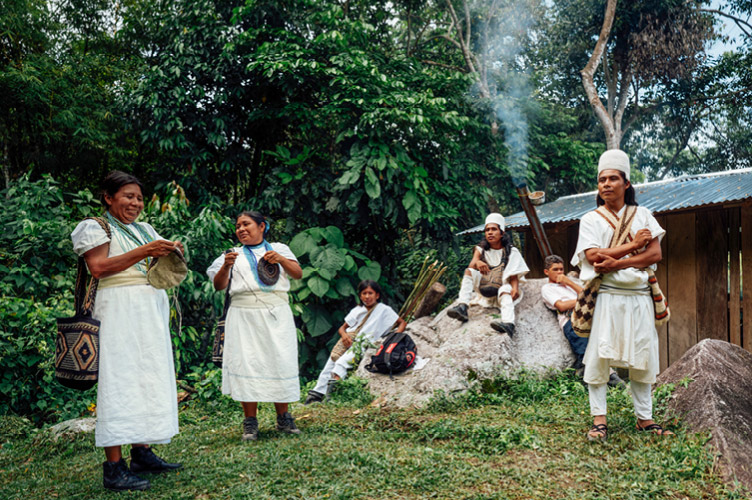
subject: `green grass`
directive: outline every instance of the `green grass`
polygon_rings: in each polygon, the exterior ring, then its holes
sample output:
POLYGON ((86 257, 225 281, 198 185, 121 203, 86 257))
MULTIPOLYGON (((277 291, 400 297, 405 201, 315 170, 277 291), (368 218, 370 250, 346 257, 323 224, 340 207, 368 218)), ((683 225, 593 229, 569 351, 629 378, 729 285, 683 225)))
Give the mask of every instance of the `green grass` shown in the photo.
POLYGON ((729 492, 713 469, 713 453, 704 446, 709 436, 690 434, 678 423, 671 425, 677 436, 667 439, 635 432, 630 398, 624 391, 609 390, 609 441, 604 444, 587 442, 584 435, 589 425, 586 390, 570 373, 544 379, 524 374, 517 380, 500 379, 485 382, 478 390, 454 399, 439 394, 422 410, 390 410, 369 405, 362 381, 350 380, 340 385, 334 401, 321 405, 291 407, 303 434, 291 437, 275 431, 272 405, 261 405, 259 414, 261 434, 258 443, 240 442, 241 414, 240 406, 224 398, 212 403, 190 403, 180 406, 181 432, 170 445, 154 447, 161 456, 185 464, 180 472, 150 477, 153 487, 146 493, 109 493, 101 487, 103 453, 94 447, 92 434, 53 442, 46 430, 35 431, 18 418, 0 420, 0 498, 47 499, 51 498, 252 499, 425 499, 723 499, 748 498, 745 494, 729 492))

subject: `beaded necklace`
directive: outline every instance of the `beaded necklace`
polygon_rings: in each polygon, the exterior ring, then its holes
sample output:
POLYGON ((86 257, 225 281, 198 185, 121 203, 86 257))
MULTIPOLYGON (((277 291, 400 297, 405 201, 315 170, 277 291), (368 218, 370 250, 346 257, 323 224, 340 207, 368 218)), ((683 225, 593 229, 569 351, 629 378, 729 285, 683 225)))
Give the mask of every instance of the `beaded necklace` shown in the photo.
POLYGON ((267 292, 273 288, 273 285, 267 285, 263 283, 259 277, 258 270, 258 262, 253 250, 263 247, 267 251, 271 251, 272 249, 271 245, 264 239, 262 242, 256 245, 243 245, 243 252, 250 265, 254 277, 258 284, 260 289, 267 292))

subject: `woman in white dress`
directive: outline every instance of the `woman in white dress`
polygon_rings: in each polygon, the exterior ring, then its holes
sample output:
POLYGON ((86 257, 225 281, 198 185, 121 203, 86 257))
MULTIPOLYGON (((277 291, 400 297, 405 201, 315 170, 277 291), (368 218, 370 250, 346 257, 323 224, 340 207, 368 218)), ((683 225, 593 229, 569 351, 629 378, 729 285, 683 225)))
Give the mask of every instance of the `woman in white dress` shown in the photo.
POLYGON ((244 413, 242 440, 254 440, 258 439, 257 402, 273 402, 277 413, 277 430, 287 433, 300 434, 288 409, 289 403, 300 400, 300 392, 296 328, 287 293, 290 288, 289 278, 298 279, 302 277, 302 270, 296 258, 287 246, 281 243, 268 243, 265 238, 270 227, 263 215, 254 211, 244 211, 236 218, 236 235, 242 246, 218 257, 206 271, 217 290, 224 290, 229 284, 231 304, 226 317, 222 373, 222 392, 241 402, 244 413), (278 266, 276 277, 270 277, 262 271, 269 264, 278 266))
POLYGON ((155 289, 147 283, 146 272, 150 259, 168 255, 182 244, 161 238, 149 224, 135 222, 144 207, 141 182, 132 175, 113 170, 103 181, 102 200, 106 210, 104 217, 110 225, 111 238, 96 221, 88 219, 79 224, 71 235, 75 253, 84 257, 90 273, 100 281, 92 317, 100 321, 99 369, 97 399, 96 446, 104 448, 106 460, 103 464, 103 484, 105 488, 115 490, 143 490, 150 486, 149 481, 139 477, 135 473, 155 473, 180 468, 180 464, 168 463, 156 456, 149 445, 168 443, 178 432, 177 400, 174 367, 169 328, 169 307, 166 291, 155 289), (130 470, 122 456, 121 445, 132 444, 130 470))

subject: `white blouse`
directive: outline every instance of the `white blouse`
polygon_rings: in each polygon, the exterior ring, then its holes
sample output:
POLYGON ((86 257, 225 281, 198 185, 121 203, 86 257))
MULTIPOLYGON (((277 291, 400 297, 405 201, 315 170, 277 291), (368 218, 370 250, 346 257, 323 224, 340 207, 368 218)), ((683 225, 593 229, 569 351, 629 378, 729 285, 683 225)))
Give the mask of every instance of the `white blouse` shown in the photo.
MULTIPOLYGON (((236 247, 231 250, 239 254, 235 261, 232 271, 232 280, 230 292, 231 296, 238 293, 263 291, 288 292, 290 289, 290 279, 282 267, 279 279, 273 286, 262 288, 256 280, 252 270, 251 265, 243 251, 243 247, 236 247)), ((287 245, 275 242, 271 244, 272 250, 286 258, 297 262, 297 259, 287 245)), ((210 265, 206 272, 212 282, 224 263, 225 257, 223 253, 210 265)), ((258 262, 264 255, 267 251, 262 245, 261 247, 252 250, 258 262)))

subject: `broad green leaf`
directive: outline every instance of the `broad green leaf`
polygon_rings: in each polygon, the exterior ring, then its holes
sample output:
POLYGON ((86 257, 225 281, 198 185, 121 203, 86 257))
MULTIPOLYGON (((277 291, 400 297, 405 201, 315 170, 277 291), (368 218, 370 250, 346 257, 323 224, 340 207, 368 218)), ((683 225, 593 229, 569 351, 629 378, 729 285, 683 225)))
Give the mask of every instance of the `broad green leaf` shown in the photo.
POLYGON ((336 288, 338 293, 344 297, 353 296, 357 295, 356 291, 352 284, 350 280, 346 278, 339 278, 336 283, 336 288))
POLYGON ((311 258, 312 264, 321 270, 325 269, 331 272, 333 278, 336 273, 345 266, 345 255, 344 251, 336 248, 336 247, 332 245, 325 248, 314 257, 312 254, 311 258))
POLYGON ((298 257, 302 256, 309 252, 317 246, 317 243, 311 235, 307 232, 301 232, 294 237, 291 241, 289 246, 292 252, 298 257))
POLYGON ((419 218, 421 214, 422 207, 419 199, 414 191, 408 191, 404 197, 402 203, 407 213, 410 224, 414 224, 419 218))
POLYGON ((320 276, 324 279, 328 281, 330 281, 334 278, 335 274, 333 272, 326 268, 317 268, 317 271, 319 275, 320 276))
POLYGON ((307 282, 308 286, 315 295, 319 297, 323 297, 326 293, 330 287, 329 282, 319 276, 312 276, 307 282))
POLYGON ((316 337, 328 332, 332 327, 332 323, 326 310, 318 306, 313 306, 306 308, 302 316, 302 317, 308 331, 312 337, 316 337))
POLYGON ((348 255, 346 255, 345 259, 345 263, 344 267, 346 271, 350 272, 354 271, 357 266, 352 256, 348 255))
POLYGON ((373 261, 369 261, 366 265, 361 267, 358 271, 358 277, 362 280, 369 280, 378 281, 381 275, 381 267, 378 263, 373 261))
POLYGON ((328 242, 335 245, 338 248, 344 248, 344 236, 342 232, 338 227, 334 226, 327 226, 324 230, 324 236, 327 241, 328 242))
POLYGON ((381 189, 378 177, 372 168, 368 167, 365 170, 366 174, 365 179, 365 188, 366 192, 370 198, 375 199, 379 197, 381 193, 381 189))

